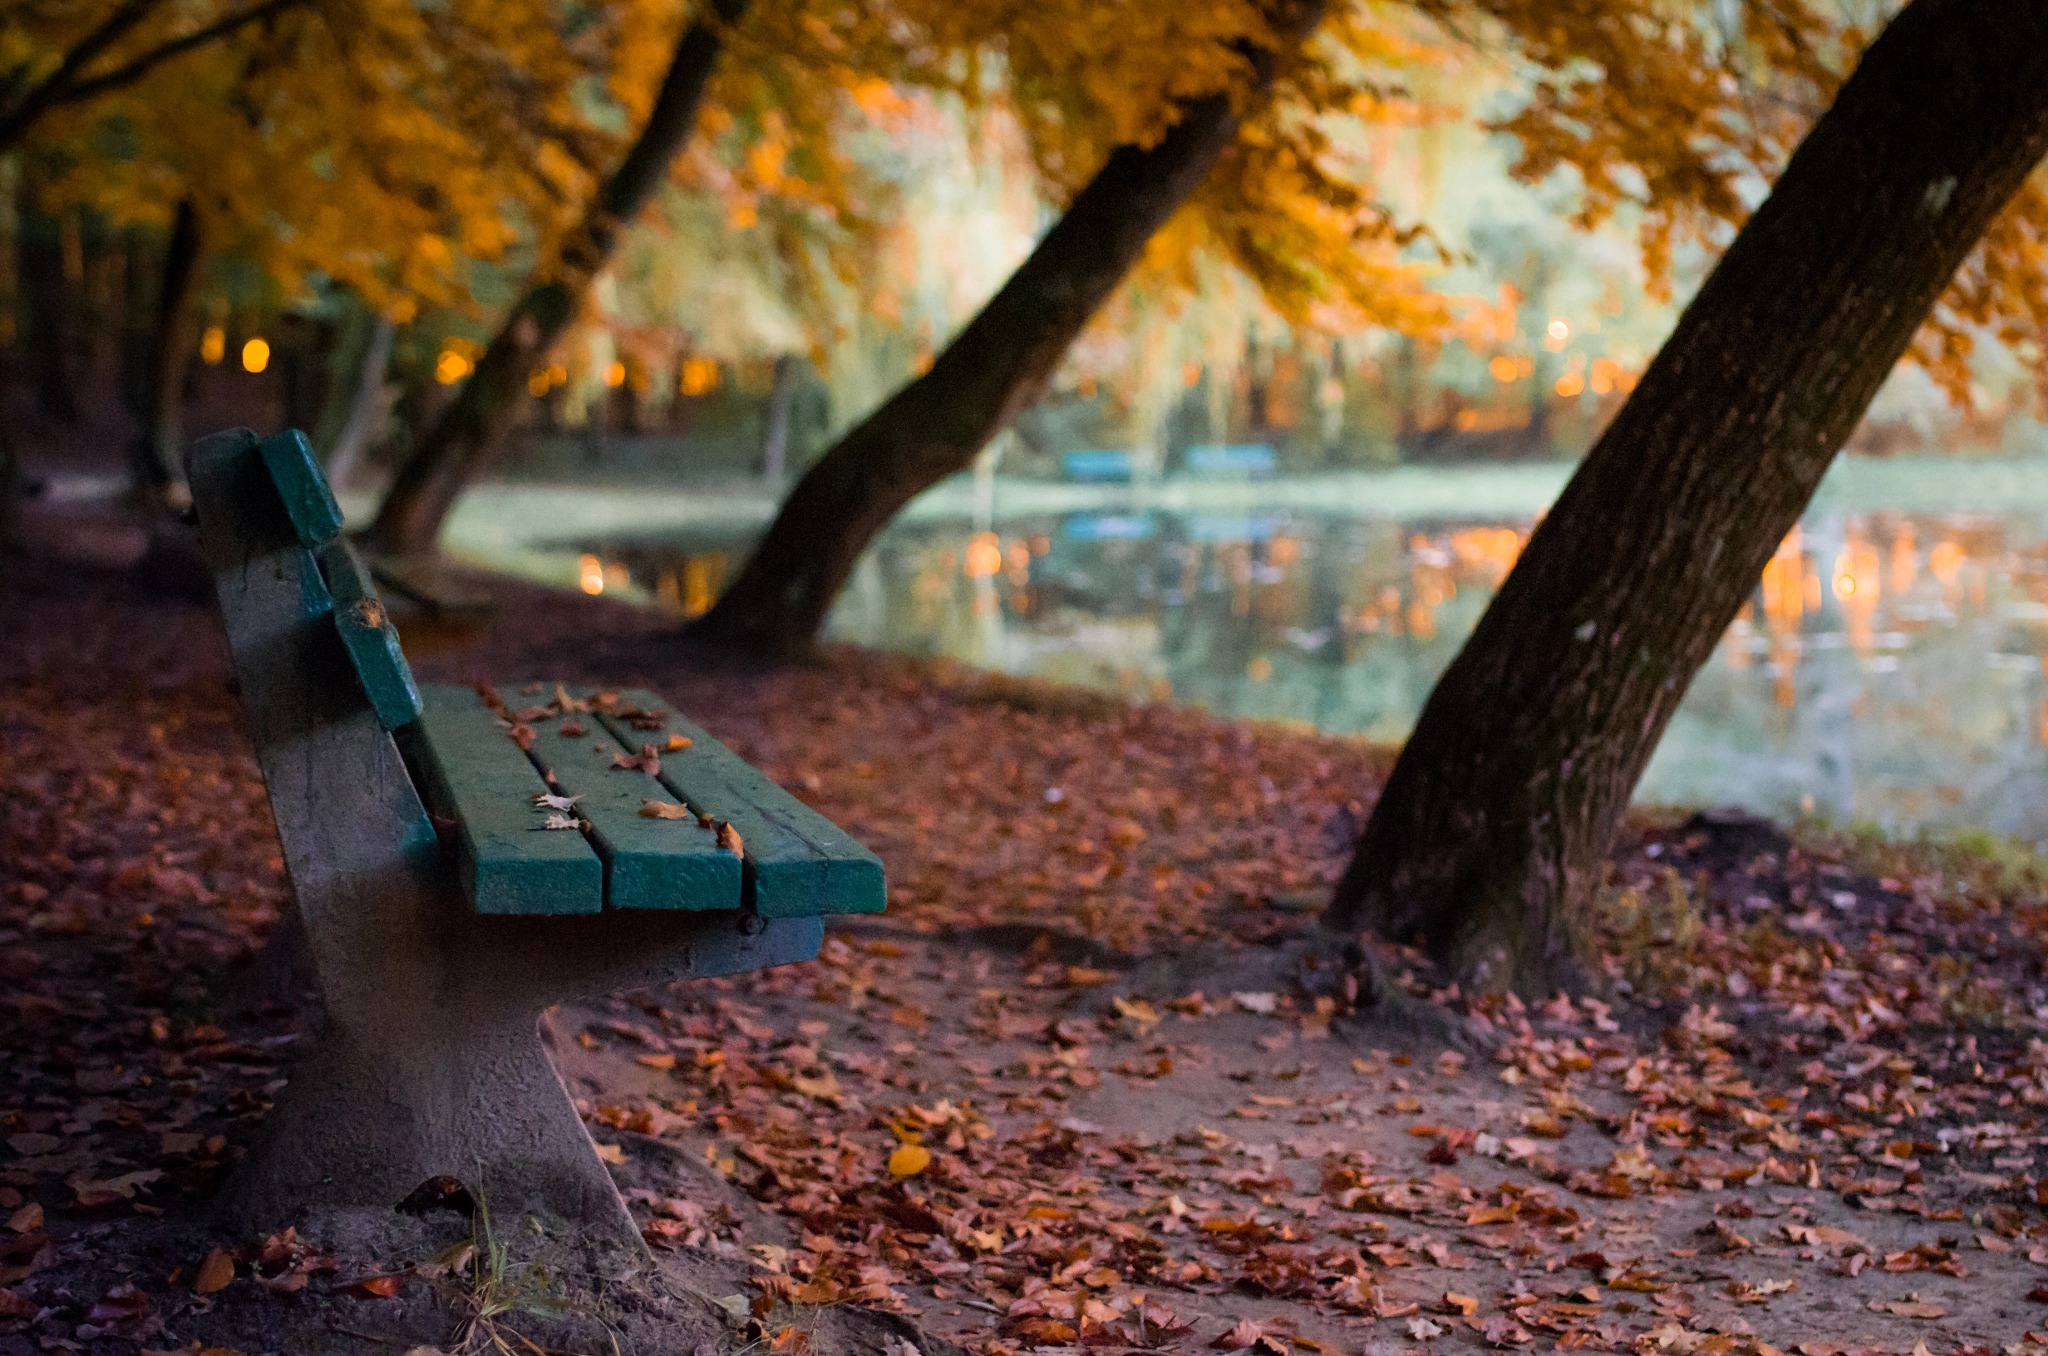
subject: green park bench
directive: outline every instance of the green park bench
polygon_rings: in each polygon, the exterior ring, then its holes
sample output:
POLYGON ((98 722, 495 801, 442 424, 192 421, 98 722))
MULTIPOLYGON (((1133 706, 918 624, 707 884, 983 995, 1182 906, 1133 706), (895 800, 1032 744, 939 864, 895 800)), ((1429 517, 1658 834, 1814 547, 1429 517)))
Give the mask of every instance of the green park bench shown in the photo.
POLYGON ((224 1190, 222 1207, 237 1225, 274 1228, 306 1205, 391 1206, 437 1175, 481 1185, 495 1206, 550 1215, 602 1236, 634 1237, 630 1219, 537 1035, 540 1012, 566 999, 811 959, 823 943, 823 914, 881 911, 886 890, 874 855, 648 693, 549 685, 536 694, 415 685, 393 628, 304 437, 288 432, 265 440, 241 429, 198 442, 188 464, 201 545, 213 573, 247 719, 325 1007, 325 1025, 224 1190))

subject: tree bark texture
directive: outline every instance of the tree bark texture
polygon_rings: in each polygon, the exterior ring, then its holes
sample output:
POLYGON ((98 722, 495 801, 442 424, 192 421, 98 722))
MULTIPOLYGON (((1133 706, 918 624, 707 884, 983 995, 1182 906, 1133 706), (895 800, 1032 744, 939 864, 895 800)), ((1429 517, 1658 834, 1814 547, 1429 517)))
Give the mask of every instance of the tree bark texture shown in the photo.
POLYGON ((2048 8, 2028 0, 1913 0, 1879 37, 1689 306, 1633 394, 1546 516, 1462 651, 1435 688, 1374 810, 1330 907, 1332 924, 1423 944, 1443 963, 1488 987, 1539 991, 1580 974, 1574 923, 1602 883, 1605 857, 1634 787, 1670 716, 1885 378, 1979 236, 2048 150, 2048 8))
POLYGON ((546 355, 577 312, 593 281, 609 260, 622 231, 650 201, 694 129, 704 92, 722 46, 722 30, 740 18, 745 0, 713 0, 714 17, 697 20, 682 35, 646 126, 564 244, 556 277, 533 286, 513 308, 459 393, 405 460, 364 542, 372 551, 389 555, 431 553, 444 520, 464 486, 497 455, 515 418, 532 368, 546 355))
POLYGON ((793 354, 782 354, 775 362, 773 380, 765 414, 762 456, 764 481, 774 490, 779 491, 785 482, 787 473, 787 455, 794 400, 799 377, 798 360, 793 354))
POLYGON ((349 488, 358 475, 371 442, 388 415, 387 376, 395 339, 395 323, 380 314, 375 320, 354 383, 345 422, 331 450, 327 467, 330 484, 338 491, 349 488))
POLYGON ((159 499, 181 475, 183 449, 181 413, 185 369, 191 358, 201 256, 201 240, 197 214, 190 199, 179 202, 164 259, 159 291, 149 339, 140 412, 141 426, 131 447, 131 475, 134 490, 141 495, 159 499))
MULTIPOLYGON (((1039 396, 1077 334, 1126 276, 1150 238, 1194 192, 1235 139, 1239 121, 1228 95, 1191 100, 1166 136, 1150 147, 1121 145, 997 293, 945 348, 928 372, 904 387, 826 453, 800 480, 739 575, 711 610, 689 628, 693 638, 770 659, 798 659, 811 652, 832 602, 873 537, 919 492, 970 465, 977 452, 1039 396)), ((1304 39, 1321 15, 1319 3, 1296 8, 1291 35, 1304 39)), ((1271 83, 1274 53, 1254 54, 1262 86, 1271 83)))

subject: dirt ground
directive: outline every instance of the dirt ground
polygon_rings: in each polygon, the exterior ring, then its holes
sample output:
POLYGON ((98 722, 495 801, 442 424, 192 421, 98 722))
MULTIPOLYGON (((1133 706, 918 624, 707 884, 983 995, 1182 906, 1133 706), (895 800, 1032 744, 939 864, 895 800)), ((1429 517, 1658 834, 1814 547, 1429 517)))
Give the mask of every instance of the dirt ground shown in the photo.
POLYGON ((562 1007, 545 1027, 556 1061, 652 1245, 651 1260, 593 1256, 527 1222, 444 1209, 305 1218, 288 1237, 215 1234, 204 1208, 316 1027, 317 1005, 263 995, 255 961, 289 894, 211 611, 177 596, 180 576, 39 561, 0 569, 0 1353, 453 1351, 842 1352, 1587 1350, 1690 1353, 2010 1350, 2048 1346, 2048 1230, 2037 1163, 2048 1084, 2045 882, 2032 858, 1778 828, 1734 814, 1644 816, 1618 850, 1605 913, 1608 992, 1533 1006, 1435 991, 1417 958, 1384 952, 1389 1001, 1362 1004, 1314 910, 1370 803, 1386 754, 1352 741, 1236 724, 848 651, 820 668, 764 674, 692 667, 646 613, 494 580, 501 621, 484 631, 398 618, 425 679, 647 684, 881 854, 890 873, 889 913, 834 926, 816 962, 562 1007))

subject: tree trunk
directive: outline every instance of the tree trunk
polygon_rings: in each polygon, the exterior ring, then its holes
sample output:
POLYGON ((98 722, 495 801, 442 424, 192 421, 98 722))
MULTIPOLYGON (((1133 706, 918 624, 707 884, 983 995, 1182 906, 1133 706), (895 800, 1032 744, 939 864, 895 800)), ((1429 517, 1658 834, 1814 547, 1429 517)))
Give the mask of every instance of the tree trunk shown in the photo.
POLYGON ((0 561, 21 551, 24 545, 23 508, 26 486, 14 435, 9 421, 0 420, 0 561))
POLYGON ((795 355, 785 354, 777 358, 767 407, 763 440, 763 479, 772 490, 779 492, 785 483, 787 475, 787 455, 792 413, 799 372, 795 355))
POLYGON ((368 446, 389 413, 386 378, 395 338, 395 323, 384 315, 377 316, 358 372, 346 421, 335 440, 328 462, 328 478, 335 491, 346 490, 358 475, 368 446))
MULTIPOLYGON (((39 406, 49 417, 75 423, 79 417, 73 312, 76 300, 67 265, 62 226, 58 219, 37 214, 23 221, 19 238, 20 286, 29 321, 29 344, 33 352, 35 394, 39 406)), ((33 201, 33 190, 24 196, 33 201)))
POLYGON ((1460 655, 1438 683, 1377 804, 1330 906, 1332 924, 1424 943, 1438 960, 1488 987, 1539 991, 1581 974, 1575 922, 1602 883, 1605 857, 1636 782, 1672 712, 1955 270, 2048 148, 2048 9, 2030 0, 1913 0, 1883 32, 1712 273, 1629 400, 1546 516, 1460 655))
POLYGON ((571 321, 623 230, 652 198, 695 126, 702 97, 722 44, 722 29, 738 20, 746 0, 714 0, 715 17, 694 21, 680 39, 649 120, 636 142, 564 244, 556 277, 533 286, 515 306, 458 395, 403 463, 376 520, 365 533, 365 544, 382 555, 432 552, 444 519, 464 486, 497 454, 517 412, 531 372, 571 321))
MULTIPOLYGON (((1018 269, 938 357, 928 372, 899 391, 831 449, 799 482, 742 571, 714 607, 689 628, 693 638, 767 658, 798 659, 810 653, 832 602, 872 538, 920 491, 969 466, 982 447, 1038 397, 1076 335, 1124 278, 1150 238, 1192 194, 1235 138, 1239 121, 1226 94, 1191 101, 1165 136, 1152 147, 1120 146, 1018 269)), ((1304 37, 1320 16, 1319 4, 1298 8, 1295 35, 1304 37)), ((1256 54, 1263 84, 1270 81, 1273 53, 1256 54)))
POLYGON ((178 204, 166 252, 148 348, 139 413, 141 426, 131 447, 131 478, 137 495, 161 501, 181 477, 183 376, 192 354, 194 307, 200 274, 201 244, 196 212, 189 198, 178 204))

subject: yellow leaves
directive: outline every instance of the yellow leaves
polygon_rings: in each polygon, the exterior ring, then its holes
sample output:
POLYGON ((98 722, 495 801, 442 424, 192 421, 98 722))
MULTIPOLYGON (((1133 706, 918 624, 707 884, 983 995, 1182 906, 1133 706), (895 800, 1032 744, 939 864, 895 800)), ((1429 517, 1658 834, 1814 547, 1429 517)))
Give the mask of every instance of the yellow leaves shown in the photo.
POLYGON ((888 1161, 888 1170, 895 1178, 907 1178, 923 1172, 932 1162, 931 1152, 920 1144, 907 1143, 900 1145, 891 1155, 888 1161))

